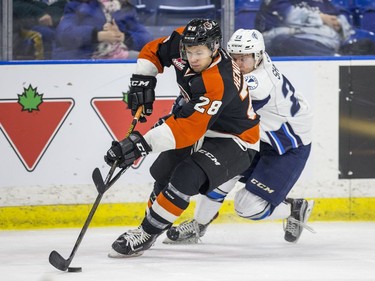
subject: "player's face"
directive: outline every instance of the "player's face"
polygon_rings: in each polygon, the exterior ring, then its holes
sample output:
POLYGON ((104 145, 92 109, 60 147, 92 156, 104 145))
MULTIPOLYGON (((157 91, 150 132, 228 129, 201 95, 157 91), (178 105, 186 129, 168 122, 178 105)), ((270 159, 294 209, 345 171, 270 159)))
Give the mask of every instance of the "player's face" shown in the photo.
POLYGON ((203 45, 200 45, 196 46, 186 46, 185 51, 186 49, 186 55, 191 68, 196 72, 199 73, 206 69, 211 63, 212 61, 212 52, 207 46, 203 45))
POLYGON ((239 54, 231 54, 231 56, 235 62, 236 62, 239 67, 242 74, 247 74, 254 70, 255 63, 255 59, 254 59, 252 54, 241 55, 239 54))

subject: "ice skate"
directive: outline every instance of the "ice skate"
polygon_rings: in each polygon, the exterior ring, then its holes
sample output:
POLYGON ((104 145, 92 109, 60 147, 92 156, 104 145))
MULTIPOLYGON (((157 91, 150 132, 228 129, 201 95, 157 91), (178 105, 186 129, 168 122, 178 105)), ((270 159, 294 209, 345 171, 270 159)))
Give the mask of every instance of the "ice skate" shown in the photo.
POLYGON ((128 231, 118 237, 116 241, 112 244, 112 248, 108 256, 112 258, 121 258, 134 257, 142 255, 144 251, 148 249, 152 246, 159 234, 149 234, 144 231, 142 227, 128 231))
POLYGON ((315 231, 310 227, 306 225, 306 221, 307 222, 311 214, 314 204, 313 200, 308 201, 304 199, 293 199, 289 198, 285 201, 291 204, 291 214, 286 220, 286 224, 284 224, 284 230, 285 232, 284 239, 289 242, 293 243, 297 243, 304 228, 305 228, 311 232, 315 233, 315 231))
POLYGON ((162 242, 165 244, 195 244, 199 242, 201 237, 205 234, 208 225, 199 224, 195 219, 190 221, 186 221, 175 227, 171 227, 167 232, 167 238, 162 242))

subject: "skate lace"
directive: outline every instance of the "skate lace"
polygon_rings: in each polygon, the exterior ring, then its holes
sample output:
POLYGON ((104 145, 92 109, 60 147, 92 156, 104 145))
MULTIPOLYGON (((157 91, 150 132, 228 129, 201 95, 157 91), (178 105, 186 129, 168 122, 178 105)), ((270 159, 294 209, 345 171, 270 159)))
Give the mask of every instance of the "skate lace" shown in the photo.
POLYGON ((314 229, 303 222, 296 219, 292 217, 289 217, 289 218, 283 221, 283 227, 284 231, 286 231, 292 233, 292 235, 296 235, 297 227, 297 225, 301 226, 312 233, 316 233, 316 231, 314 229))
POLYGON ((126 240, 126 245, 129 245, 133 251, 135 249, 133 248, 147 241, 151 236, 151 235, 145 232, 141 229, 136 229, 134 230, 130 230, 126 233, 123 235, 123 239, 126 240))
POLYGON ((197 240, 200 240, 200 230, 198 222, 195 220, 191 220, 193 221, 186 221, 182 223, 177 227, 177 231, 184 235, 193 234, 194 234, 197 240))

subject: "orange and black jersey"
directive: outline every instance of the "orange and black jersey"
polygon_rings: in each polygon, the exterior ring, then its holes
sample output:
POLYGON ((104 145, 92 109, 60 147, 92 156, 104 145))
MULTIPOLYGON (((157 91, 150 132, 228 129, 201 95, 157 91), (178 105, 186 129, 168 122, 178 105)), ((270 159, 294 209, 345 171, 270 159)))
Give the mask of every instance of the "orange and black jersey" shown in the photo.
POLYGON ((149 131, 144 137, 155 153, 171 149, 176 149, 191 146, 204 136, 211 137, 232 138, 244 147, 258 150, 259 140, 259 119, 252 109, 251 99, 246 85, 238 67, 226 52, 222 48, 209 67, 200 73, 196 73, 190 69, 187 61, 181 59, 179 49, 182 28, 172 33, 170 37, 157 39, 147 44, 140 53, 137 66, 139 74, 150 75, 150 64, 154 72, 162 73, 164 67, 174 66, 178 85, 186 102, 178 112, 167 119, 164 124, 149 131))

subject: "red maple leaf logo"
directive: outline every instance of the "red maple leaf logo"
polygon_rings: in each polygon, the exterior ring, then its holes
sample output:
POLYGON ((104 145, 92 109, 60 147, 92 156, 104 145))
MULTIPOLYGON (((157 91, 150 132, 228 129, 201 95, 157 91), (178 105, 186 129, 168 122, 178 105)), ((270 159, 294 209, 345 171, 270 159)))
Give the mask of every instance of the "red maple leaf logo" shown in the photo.
POLYGON ((30 84, 24 91, 22 95, 18 95, 18 100, 12 99, 8 99, 0 100, 0 129, 24 166, 29 173, 34 170, 49 146, 51 142, 64 122, 74 105, 74 99, 42 99, 42 95, 38 94, 37 88, 33 88, 30 84))

